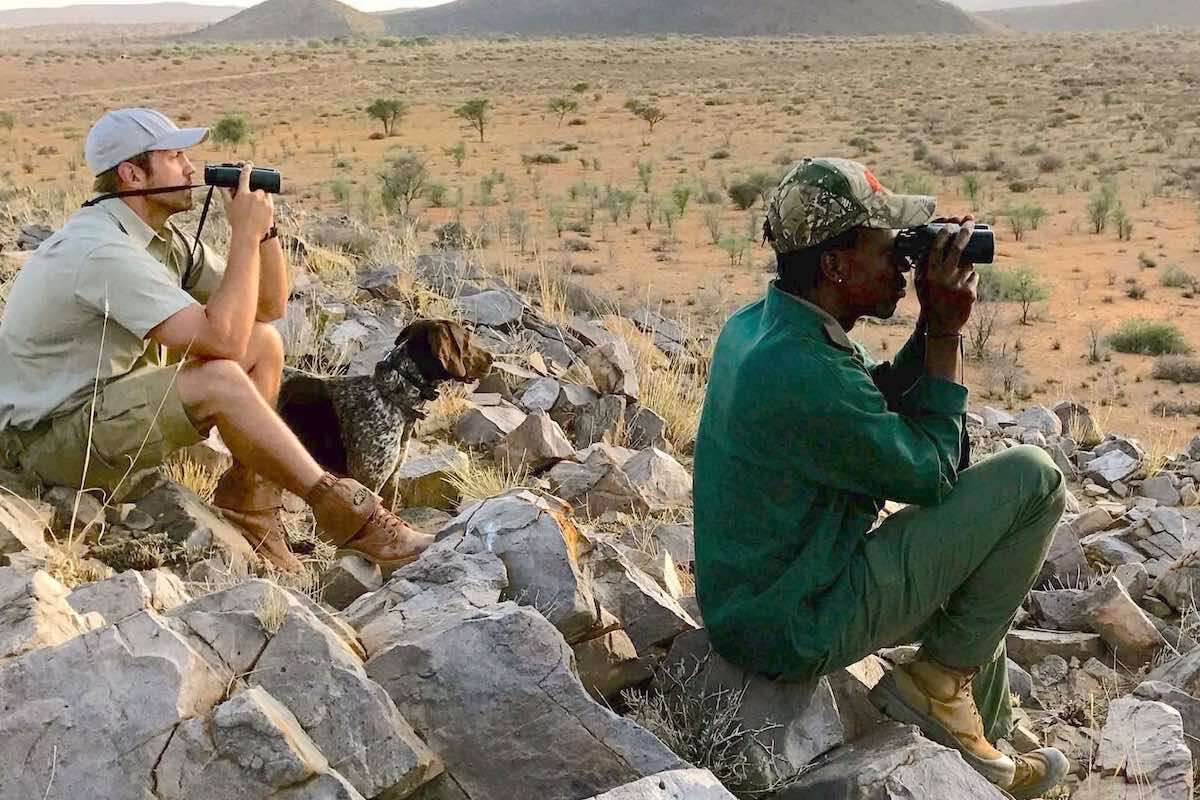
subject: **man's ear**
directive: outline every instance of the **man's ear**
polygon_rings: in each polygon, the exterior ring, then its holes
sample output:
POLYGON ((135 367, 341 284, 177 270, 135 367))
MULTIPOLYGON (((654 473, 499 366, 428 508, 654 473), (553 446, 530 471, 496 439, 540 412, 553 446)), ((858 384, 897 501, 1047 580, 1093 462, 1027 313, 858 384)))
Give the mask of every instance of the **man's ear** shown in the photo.
POLYGON ((119 178, 125 185, 136 186, 144 182, 145 176, 141 169, 131 162, 123 161, 117 167, 117 174, 119 178))
POLYGON ((847 264, 844 251, 836 249, 830 249, 821 254, 820 270, 825 281, 829 283, 839 284, 844 281, 847 264))

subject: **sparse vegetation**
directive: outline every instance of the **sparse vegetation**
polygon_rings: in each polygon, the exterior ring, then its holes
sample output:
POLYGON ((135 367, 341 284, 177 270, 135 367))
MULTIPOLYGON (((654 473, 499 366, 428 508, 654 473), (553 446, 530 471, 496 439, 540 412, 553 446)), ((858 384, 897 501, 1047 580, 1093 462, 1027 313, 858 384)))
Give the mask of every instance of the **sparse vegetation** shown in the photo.
POLYGON ((1200 383, 1200 359, 1185 356, 1169 355, 1156 359, 1152 373, 1153 378, 1170 381, 1176 383, 1185 383, 1189 384, 1200 383))

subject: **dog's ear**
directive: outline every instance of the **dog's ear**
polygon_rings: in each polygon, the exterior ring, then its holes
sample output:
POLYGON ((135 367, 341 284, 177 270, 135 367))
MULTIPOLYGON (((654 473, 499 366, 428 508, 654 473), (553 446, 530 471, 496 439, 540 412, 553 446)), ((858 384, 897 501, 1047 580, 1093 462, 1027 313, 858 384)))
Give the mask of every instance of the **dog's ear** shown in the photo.
POLYGON ((462 325, 450 320, 437 320, 432 322, 426 336, 427 342, 433 358, 446 378, 465 382, 471 379, 468 369, 467 360, 468 335, 462 325))

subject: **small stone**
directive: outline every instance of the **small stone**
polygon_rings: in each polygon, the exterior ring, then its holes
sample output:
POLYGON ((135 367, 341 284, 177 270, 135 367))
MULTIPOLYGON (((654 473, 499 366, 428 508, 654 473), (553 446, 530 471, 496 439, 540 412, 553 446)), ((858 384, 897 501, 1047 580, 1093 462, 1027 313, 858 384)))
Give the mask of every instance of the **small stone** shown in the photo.
POLYGON ((1108 453, 1089 461, 1084 469, 1085 474, 1101 485, 1115 489, 1114 484, 1124 482, 1135 474, 1141 467, 1141 462, 1120 450, 1113 450, 1108 453))
POLYGON ((625 463, 624 470, 634 485, 638 488, 653 510, 690 506, 692 502, 692 479, 687 470, 668 454, 656 448, 650 448, 643 451, 625 463))
POLYGON ((1066 679, 1069 673, 1069 666, 1066 660, 1058 655, 1051 654, 1042 659, 1037 663, 1031 666, 1030 672, 1036 683, 1046 687, 1052 687, 1066 679))
POLYGON ((362 595, 379 589, 383 583, 380 567, 376 564, 356 555, 346 555, 335 561, 320 578, 323 589, 321 598, 334 608, 340 610, 345 608, 362 595))
POLYGON ((1038 431, 1046 435, 1061 435, 1063 431, 1062 421, 1054 412, 1042 406, 1035 406, 1015 416, 1014 423, 1022 428, 1038 431))
POLYGON ((1111 514, 1103 508, 1093 507, 1084 512, 1071 523, 1073 530, 1080 539, 1095 533, 1105 530, 1111 526, 1114 520, 1111 514))
POLYGON ((493 455, 497 461, 511 471, 524 470, 536 471, 554 462, 574 456, 575 450, 559 426, 543 410, 532 413, 515 429, 496 445, 493 455))
POLYGON ((591 404, 583 409, 574 417, 573 430, 573 442, 577 448, 584 448, 601 441, 611 442, 616 439, 617 433, 624 421, 626 406, 625 396, 608 394, 598 398, 591 404))
POLYGON ((1015 422, 1015 418, 1007 412, 993 408, 989 406, 985 406, 981 412, 984 424, 988 427, 998 429, 1003 426, 1013 425, 1015 422))
POLYGON ((602 394, 622 394, 632 399, 637 399, 639 388, 635 363, 627 345, 622 341, 618 340, 593 347, 585 352, 583 359, 591 372, 596 386, 602 394))
POLYGON ((1144 480, 1137 491, 1141 496, 1155 499, 1161 504, 1167 506, 1178 506, 1181 502, 1181 496, 1174 482, 1169 475, 1164 473, 1144 480))
POLYGON ((461 496, 452 481, 452 477, 466 468, 470 458, 464 453, 451 445, 439 448, 430 454, 406 460, 397 470, 393 477, 385 487, 382 496, 390 499, 393 495, 393 490, 402 500, 405 507, 426 507, 446 510, 454 508, 461 496))
POLYGON ((1096 631, 1113 650, 1119 659, 1129 667, 1134 668, 1146 663, 1166 644, 1153 623, 1131 598, 1120 581, 1114 576, 1110 575, 1089 592, 1085 605, 1085 611, 1092 630, 1096 631))
POLYGON ((512 292, 501 290, 488 290, 473 295, 456 298, 456 304, 462 312, 465 320, 475 325, 480 325, 496 328, 503 328, 519 322, 524 312, 524 303, 512 292))
POLYGON ((454 435, 457 440, 471 447, 492 448, 506 436, 522 424, 526 417, 525 413, 513 406, 505 404, 497 406, 474 407, 466 411, 455 424, 454 435))
POLYGON ((527 412, 539 411, 550 412, 557 404, 561 390, 559 382, 553 378, 546 377, 534 380, 527 386, 521 396, 520 404, 527 412))

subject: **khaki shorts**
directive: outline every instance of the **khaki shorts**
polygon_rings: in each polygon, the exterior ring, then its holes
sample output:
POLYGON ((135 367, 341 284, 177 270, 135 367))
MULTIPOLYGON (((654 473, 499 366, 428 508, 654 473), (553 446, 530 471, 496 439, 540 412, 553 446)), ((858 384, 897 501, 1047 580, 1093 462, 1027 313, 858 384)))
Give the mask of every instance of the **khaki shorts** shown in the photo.
POLYGON ((172 452, 199 442, 205 438, 187 415, 175 384, 177 365, 143 367, 109 382, 100 390, 93 418, 91 399, 79 409, 41 424, 31 431, 0 431, 0 451, 13 466, 47 484, 99 490, 118 499, 134 486, 139 473, 160 466, 172 452))

